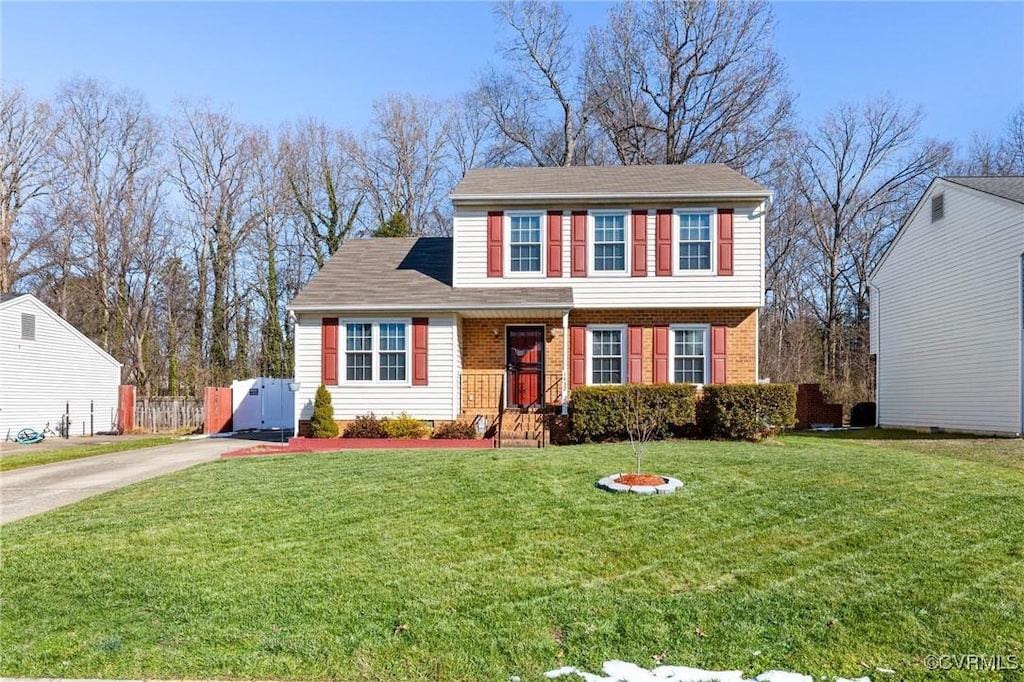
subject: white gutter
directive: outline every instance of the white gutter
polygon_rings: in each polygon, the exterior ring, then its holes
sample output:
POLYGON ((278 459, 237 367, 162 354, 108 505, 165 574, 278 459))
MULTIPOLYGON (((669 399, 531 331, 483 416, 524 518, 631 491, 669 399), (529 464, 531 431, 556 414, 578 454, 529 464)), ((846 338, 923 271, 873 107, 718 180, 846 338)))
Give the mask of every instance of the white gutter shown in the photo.
POLYGON ((579 200, 598 201, 603 203, 640 200, 647 201, 672 200, 731 199, 743 200, 756 199, 772 201, 775 193, 768 191, 732 192, 683 192, 675 193, 653 192, 620 194, 598 193, 528 193, 506 194, 493 193, 485 194, 450 194, 449 198, 453 203, 464 202, 516 202, 553 201, 570 202, 579 200))

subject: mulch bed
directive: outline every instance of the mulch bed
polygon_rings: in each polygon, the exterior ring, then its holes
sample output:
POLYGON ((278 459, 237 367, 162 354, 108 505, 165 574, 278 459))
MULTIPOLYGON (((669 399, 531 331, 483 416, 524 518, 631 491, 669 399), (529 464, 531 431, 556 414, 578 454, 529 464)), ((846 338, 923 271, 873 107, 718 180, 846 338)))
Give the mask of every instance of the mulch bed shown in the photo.
POLYGON ((623 474, 615 479, 615 482, 623 485, 634 486, 659 486, 665 484, 666 480, 664 477, 650 474, 623 474))

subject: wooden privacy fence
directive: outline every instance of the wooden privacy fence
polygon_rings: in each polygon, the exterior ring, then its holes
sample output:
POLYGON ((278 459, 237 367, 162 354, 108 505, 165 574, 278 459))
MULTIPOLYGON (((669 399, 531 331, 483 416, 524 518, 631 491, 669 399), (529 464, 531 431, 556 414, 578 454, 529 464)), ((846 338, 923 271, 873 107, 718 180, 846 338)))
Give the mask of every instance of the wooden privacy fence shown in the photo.
POLYGON ((149 397, 151 398, 136 398, 134 416, 134 428, 154 432, 175 432, 186 429, 192 431, 202 429, 204 422, 204 402, 202 398, 180 397, 149 397))

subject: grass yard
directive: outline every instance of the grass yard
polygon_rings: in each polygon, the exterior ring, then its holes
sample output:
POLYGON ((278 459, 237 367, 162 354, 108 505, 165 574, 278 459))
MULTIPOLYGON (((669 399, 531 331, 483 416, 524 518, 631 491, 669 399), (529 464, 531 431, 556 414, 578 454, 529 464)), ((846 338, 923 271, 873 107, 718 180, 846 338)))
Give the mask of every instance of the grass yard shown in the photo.
POLYGON ((657 655, 667 664, 760 672, 777 667, 815 675, 872 676, 873 680, 1014 679, 1020 672, 932 672, 924 665, 928 655, 1024 655, 1024 442, 967 439, 899 440, 793 435, 765 444, 688 442, 651 445, 644 468, 684 479, 685 487, 672 496, 613 495, 593 488, 595 479, 631 466, 628 444, 511 451, 380 451, 218 461, 2 527, 0 672, 3 676, 353 680, 529 680, 564 664, 595 672, 614 657, 652 667, 657 655), (895 675, 876 674, 875 667, 895 669, 895 675))
POLYGON ((69 447, 45 448, 46 442, 28 445, 12 445, 10 453, 0 457, 0 471, 51 463, 111 453, 170 444, 176 442, 177 438, 169 436, 156 436, 148 438, 139 438, 69 447), (12 448, 19 448, 15 452, 12 448))

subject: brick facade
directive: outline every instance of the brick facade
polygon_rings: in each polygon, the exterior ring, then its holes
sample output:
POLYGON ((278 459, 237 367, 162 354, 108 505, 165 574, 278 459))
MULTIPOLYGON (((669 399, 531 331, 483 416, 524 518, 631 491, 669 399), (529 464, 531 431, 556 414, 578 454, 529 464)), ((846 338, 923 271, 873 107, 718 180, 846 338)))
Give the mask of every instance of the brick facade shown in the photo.
MULTIPOLYGON (((563 337, 562 322, 560 318, 466 318, 462 320, 461 343, 463 357, 462 410, 467 413, 489 411, 496 408, 501 387, 501 378, 505 370, 505 330, 507 325, 545 325, 545 404, 560 404, 563 361, 563 337)), ((727 325, 727 383, 754 383, 757 379, 757 348, 756 337, 758 318, 756 309, 641 309, 636 310, 572 310, 569 319, 569 325, 611 324, 638 325, 643 326, 643 383, 653 383, 654 340, 654 326, 680 324, 727 325)))

